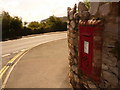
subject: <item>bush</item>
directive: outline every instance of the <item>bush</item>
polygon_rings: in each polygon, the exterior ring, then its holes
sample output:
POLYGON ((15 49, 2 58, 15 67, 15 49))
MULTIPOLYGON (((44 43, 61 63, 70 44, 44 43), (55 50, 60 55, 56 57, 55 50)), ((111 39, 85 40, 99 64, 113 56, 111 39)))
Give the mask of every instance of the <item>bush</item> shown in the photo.
POLYGON ((34 34, 38 34, 43 33, 57 31, 63 31, 67 30, 67 23, 62 21, 61 19, 54 16, 51 16, 43 22, 39 22, 35 21, 29 23, 27 27, 27 22, 24 22, 24 27, 23 24, 22 19, 16 16, 15 17, 11 17, 8 12, 3 11, 2 14, 2 40, 12 39, 21 37, 22 36, 34 34))

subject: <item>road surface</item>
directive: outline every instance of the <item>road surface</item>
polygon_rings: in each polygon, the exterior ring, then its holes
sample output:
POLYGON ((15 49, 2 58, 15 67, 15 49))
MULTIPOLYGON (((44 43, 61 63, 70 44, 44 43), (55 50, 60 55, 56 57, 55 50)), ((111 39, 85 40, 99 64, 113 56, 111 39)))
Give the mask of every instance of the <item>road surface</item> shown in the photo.
POLYGON ((61 32, 57 33, 59 32, 55 33, 45 34, 42 35, 30 37, 21 38, 21 39, 12 40, 1 42, 0 43, 2 46, 2 57, 6 56, 14 52, 20 51, 21 50, 30 48, 38 45, 44 43, 56 40, 61 39, 67 38, 67 36, 66 32, 61 32))
POLYGON ((69 82, 69 78, 68 74, 69 72, 68 55, 67 39, 60 39, 62 40, 57 40, 47 43, 43 44, 31 49, 28 53, 23 56, 14 68, 12 72, 11 71, 10 79, 9 77, 7 84, 6 82, 5 88, 70 88, 68 89, 71 90, 73 89, 69 89, 72 88, 69 82))

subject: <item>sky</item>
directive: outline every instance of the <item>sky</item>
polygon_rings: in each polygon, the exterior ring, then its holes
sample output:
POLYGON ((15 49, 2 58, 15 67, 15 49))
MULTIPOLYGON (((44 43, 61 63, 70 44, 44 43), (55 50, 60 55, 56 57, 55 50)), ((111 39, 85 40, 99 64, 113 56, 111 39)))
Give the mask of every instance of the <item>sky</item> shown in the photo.
POLYGON ((83 1, 81 0, 0 0, 0 11, 2 12, 3 10, 9 12, 10 15, 12 16, 16 16, 21 17, 23 21, 31 22, 32 21, 40 21, 49 17, 49 16, 53 16, 52 15, 60 17, 68 15, 67 14, 67 7, 73 7, 76 2, 78 4, 79 1, 83 1))

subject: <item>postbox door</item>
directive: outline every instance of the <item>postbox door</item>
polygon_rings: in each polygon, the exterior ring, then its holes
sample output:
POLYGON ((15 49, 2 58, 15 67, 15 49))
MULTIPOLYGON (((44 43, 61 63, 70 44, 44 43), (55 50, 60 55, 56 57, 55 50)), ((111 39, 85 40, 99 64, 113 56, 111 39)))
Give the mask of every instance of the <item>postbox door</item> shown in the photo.
POLYGON ((93 48, 93 39, 92 30, 88 27, 82 27, 82 29, 80 29, 80 51, 79 49, 80 53, 80 65, 81 63, 80 67, 84 73, 89 74, 92 72, 92 56, 93 50, 92 52, 93 48))

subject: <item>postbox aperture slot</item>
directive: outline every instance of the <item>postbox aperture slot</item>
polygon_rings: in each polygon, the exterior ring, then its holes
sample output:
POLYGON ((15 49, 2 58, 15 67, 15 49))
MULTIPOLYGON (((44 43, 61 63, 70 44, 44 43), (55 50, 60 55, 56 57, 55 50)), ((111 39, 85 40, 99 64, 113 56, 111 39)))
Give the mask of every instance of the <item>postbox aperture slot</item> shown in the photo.
POLYGON ((82 36, 89 37, 92 35, 85 34, 82 36))

